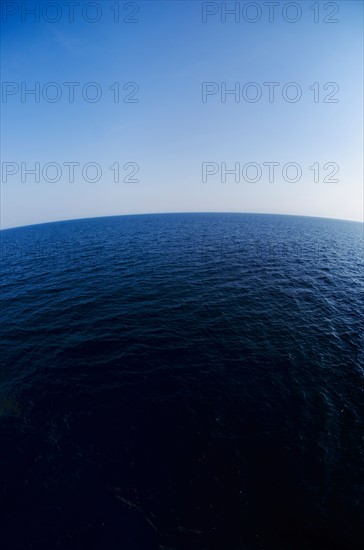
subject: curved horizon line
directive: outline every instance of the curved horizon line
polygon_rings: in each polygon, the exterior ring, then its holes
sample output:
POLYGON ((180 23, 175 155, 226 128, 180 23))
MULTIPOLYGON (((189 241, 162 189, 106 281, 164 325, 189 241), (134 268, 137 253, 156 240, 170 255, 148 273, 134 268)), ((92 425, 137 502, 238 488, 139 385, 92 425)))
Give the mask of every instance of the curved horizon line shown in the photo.
POLYGON ((274 216, 280 216, 300 218, 308 218, 350 222, 357 223, 364 223, 364 215, 362 220, 342 218, 337 218, 325 216, 319 216, 300 214, 273 213, 265 212, 255 212, 233 211, 178 211, 174 212, 148 212, 124 214, 117 214, 75 218, 70 218, 20 225, 4 227, 0 227, 0 231, 4 231, 13 229, 17 229, 42 225, 46 225, 59 223, 92 220, 112 218, 123 217, 146 216, 169 215, 204 214, 230 214, 251 215, 274 216))

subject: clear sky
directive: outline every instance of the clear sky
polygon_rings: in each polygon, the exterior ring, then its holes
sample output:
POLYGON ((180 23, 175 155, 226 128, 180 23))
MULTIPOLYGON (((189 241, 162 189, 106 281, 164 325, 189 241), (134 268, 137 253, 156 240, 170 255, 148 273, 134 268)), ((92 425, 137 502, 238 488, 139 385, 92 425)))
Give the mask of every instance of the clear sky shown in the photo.
POLYGON ((363 220, 363 5, 362 1, 320 2, 206 2, 194 1, 79 2, 2 2, 2 146, 1 224, 3 228, 58 220, 134 213, 222 211, 279 213, 363 220))

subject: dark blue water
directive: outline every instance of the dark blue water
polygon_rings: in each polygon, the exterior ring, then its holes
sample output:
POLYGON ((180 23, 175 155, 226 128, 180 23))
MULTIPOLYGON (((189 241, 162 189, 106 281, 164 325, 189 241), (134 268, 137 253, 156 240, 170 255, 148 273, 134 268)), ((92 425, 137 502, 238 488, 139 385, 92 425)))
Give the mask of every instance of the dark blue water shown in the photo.
POLYGON ((363 378, 364 370, 363 337, 364 286, 363 277, 363 224, 311 218, 257 215, 184 214, 121 217, 65 222, 2 231, 2 337, 0 381, 0 549, 132 550, 355 549, 364 543, 363 514, 363 378))

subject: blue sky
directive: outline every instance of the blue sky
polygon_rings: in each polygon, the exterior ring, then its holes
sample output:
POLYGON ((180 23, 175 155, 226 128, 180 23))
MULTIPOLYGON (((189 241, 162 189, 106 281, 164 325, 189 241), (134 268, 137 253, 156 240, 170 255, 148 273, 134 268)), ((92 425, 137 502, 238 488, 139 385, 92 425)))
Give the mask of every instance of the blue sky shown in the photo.
POLYGON ((1 227, 9 227, 67 219, 124 214, 156 212, 221 211, 283 213, 363 220, 363 108, 362 104, 363 84, 363 5, 361 1, 329 2, 278 2, 272 23, 265 2, 224 2, 175 1, 105 2, 77 2, 72 22, 65 2, 3 2, 2 41, 2 144, 1 227), (218 91, 202 100, 202 88, 207 81, 218 91), (269 101, 267 82, 276 82, 274 102, 269 101), (273 181, 269 181, 267 163, 277 163, 273 181), (227 15, 223 23, 224 4, 228 9, 236 6, 240 14, 227 15), (228 90, 236 87, 241 95, 220 95, 224 85, 228 90), (222 175, 223 168, 239 170, 239 175, 222 175), (74 102, 69 102, 69 82, 74 83, 74 102), (121 20, 115 23, 113 10, 117 3, 121 20), (259 89, 263 95, 255 103, 250 100, 259 89), (303 95, 297 102, 290 101, 298 90, 303 95), (36 167, 40 178, 25 172, 36 167), (117 162, 121 181, 114 181, 117 162), (255 23, 248 21, 260 12, 261 18, 255 23), (118 85, 120 102, 115 102, 115 90, 118 85), (70 163, 74 163, 74 178, 70 177, 70 163), (301 172, 299 181, 294 182, 296 169, 301 172), (39 21, 29 11, 35 7, 39 21), (25 92, 33 88, 40 97, 25 92), (296 163, 283 173, 286 163, 296 163), (302 11, 296 23, 290 22, 298 13, 302 11), (337 18, 336 24, 323 21, 337 18), (260 180, 251 182, 260 171, 260 180), (100 100, 92 102, 98 92, 100 100))

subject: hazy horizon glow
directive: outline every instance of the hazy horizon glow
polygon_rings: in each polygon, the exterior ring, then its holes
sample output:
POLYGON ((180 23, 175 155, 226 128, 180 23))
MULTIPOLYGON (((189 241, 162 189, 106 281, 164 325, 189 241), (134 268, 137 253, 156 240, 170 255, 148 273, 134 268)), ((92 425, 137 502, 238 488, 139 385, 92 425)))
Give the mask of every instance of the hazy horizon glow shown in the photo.
POLYGON ((353 0, 337 2, 279 2, 273 16, 266 2, 230 2, 168 1, 112 2, 78 2, 71 17, 68 3, 2 2, 2 19, 1 228, 7 228, 62 220, 135 214, 191 212, 234 212, 298 215, 363 221, 363 3, 353 0))

